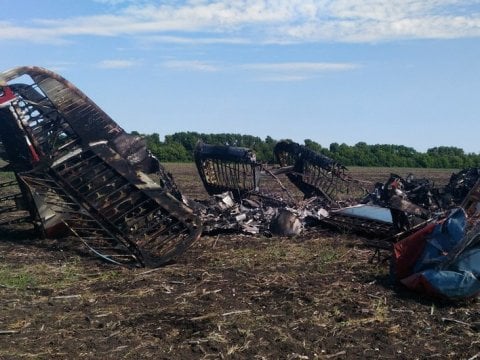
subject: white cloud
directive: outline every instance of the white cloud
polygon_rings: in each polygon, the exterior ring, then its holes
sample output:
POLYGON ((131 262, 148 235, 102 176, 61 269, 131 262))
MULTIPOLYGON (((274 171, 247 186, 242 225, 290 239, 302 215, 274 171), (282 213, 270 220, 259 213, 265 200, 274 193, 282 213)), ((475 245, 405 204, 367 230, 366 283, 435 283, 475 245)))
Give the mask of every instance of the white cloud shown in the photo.
POLYGON ((296 72, 314 72, 337 71, 341 71, 352 70, 357 68, 360 66, 358 64, 348 63, 336 63, 314 62, 292 62, 288 63, 266 63, 246 64, 241 67, 248 69, 260 70, 265 71, 296 72))
POLYGON ((388 41, 403 39, 480 37, 480 11, 477 0, 334 0, 196 0, 155 2, 151 1, 132 2, 128 0, 95 0, 106 4, 115 5, 116 10, 108 14, 58 19, 40 19, 29 21, 28 25, 0 22, 0 40, 11 39, 42 42, 66 40, 78 35, 99 36, 158 36, 158 40, 205 44, 240 39, 247 42, 266 43, 286 43, 327 41, 332 42, 359 42, 388 41), (182 33, 182 36, 173 36, 172 33, 182 33), (199 34, 207 35, 200 39, 199 34))
POLYGON ((235 37, 199 37, 201 38, 195 37, 177 36, 167 35, 156 35, 152 36, 146 36, 142 38, 143 41, 155 43, 164 43, 183 44, 200 45, 223 44, 237 45, 248 44, 252 44, 251 40, 245 38, 235 37))
POLYGON ((53 29, 43 28, 26 27, 18 26, 14 25, 9 22, 4 22, 0 21, 0 41, 5 40, 9 40, 18 41, 16 40, 26 41, 34 43, 43 43, 56 44, 58 45, 68 43, 68 41, 62 38, 62 34, 58 33, 53 29))
POLYGON ((115 59, 111 59, 109 60, 104 60, 98 63, 97 67, 105 69, 121 69, 133 67, 137 65, 136 61, 126 60, 115 59))
POLYGON ((67 71, 73 67, 76 66, 76 63, 70 62, 51 62, 53 63, 48 63, 45 67, 52 71, 59 73, 67 71))
POLYGON ((271 76, 266 76, 257 78, 256 81, 267 82, 296 82, 303 81, 309 79, 309 77, 308 76, 296 75, 273 75, 271 76))
POLYGON ((163 66, 171 69, 182 70, 192 71, 209 72, 214 72, 219 70, 219 67, 211 63, 194 60, 190 61, 190 60, 186 61, 178 60, 171 60, 163 63, 163 66))
POLYGON ((130 3, 133 1, 131 0, 92 0, 97 3, 104 4, 112 6, 115 6, 126 3, 130 3))
POLYGON ((350 63, 308 62, 289 62, 285 63, 261 63, 245 64, 241 66, 242 69, 257 72, 257 81, 280 82, 302 81, 317 77, 321 73, 329 72, 350 71, 362 67, 358 64, 350 63))
POLYGON ((239 65, 214 63, 210 62, 195 60, 169 60, 160 64, 164 67, 179 70, 209 72, 235 70, 240 70, 249 72, 256 75, 261 74, 261 79, 267 81, 295 81, 304 80, 312 77, 318 73, 345 71, 350 71, 359 68, 360 64, 348 63, 309 62, 266 63, 251 63, 239 65))

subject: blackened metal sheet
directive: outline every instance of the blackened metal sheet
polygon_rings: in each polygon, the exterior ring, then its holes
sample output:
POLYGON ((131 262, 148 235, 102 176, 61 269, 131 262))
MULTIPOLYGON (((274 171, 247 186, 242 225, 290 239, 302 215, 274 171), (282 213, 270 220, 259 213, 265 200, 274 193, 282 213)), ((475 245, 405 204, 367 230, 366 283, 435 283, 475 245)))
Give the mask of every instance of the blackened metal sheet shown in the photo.
POLYGON ((181 201, 182 197, 171 178, 148 151, 142 138, 128 134, 77 88, 57 74, 38 67, 21 67, 0 74, 1 92, 13 92, 14 96, 0 98, 0 126, 5 151, 14 166, 24 201, 38 230, 46 236, 57 237, 66 234, 74 235, 93 252, 103 258, 116 263, 134 263, 138 265, 159 266, 180 255, 192 243, 200 237, 202 230, 201 220, 181 201), (24 75, 30 76, 34 83, 9 83, 24 75))
POLYGON ((145 140, 137 136, 133 136, 128 134, 88 97, 71 83, 59 75, 48 70, 38 67, 20 67, 7 71, 0 75, 0 81, 7 82, 24 75, 28 75, 34 80, 35 84, 53 105, 56 110, 68 123, 80 138, 85 142, 91 142, 103 140, 107 140, 112 148, 123 157, 128 159, 134 166, 139 166, 144 172, 150 172, 151 163, 146 160, 146 145, 145 140), (136 149, 136 154, 132 154, 132 149, 136 149))
POLYGON ((231 191, 237 201, 243 197, 248 193, 257 190, 259 177, 259 165, 256 161, 255 155, 250 149, 238 147, 218 145, 212 145, 199 142, 196 146, 194 153, 195 161, 200 177, 207 191, 211 195, 220 194, 227 191, 231 191))
POLYGON ((281 141, 275 145, 274 152, 275 156, 280 166, 284 167, 293 166, 293 171, 286 174, 289 180, 303 192, 306 198, 317 196, 324 199, 325 202, 330 205, 337 205, 339 202, 352 199, 357 200, 365 196, 368 192, 360 183, 349 176, 346 167, 335 161, 325 156, 296 143, 288 141, 281 141))

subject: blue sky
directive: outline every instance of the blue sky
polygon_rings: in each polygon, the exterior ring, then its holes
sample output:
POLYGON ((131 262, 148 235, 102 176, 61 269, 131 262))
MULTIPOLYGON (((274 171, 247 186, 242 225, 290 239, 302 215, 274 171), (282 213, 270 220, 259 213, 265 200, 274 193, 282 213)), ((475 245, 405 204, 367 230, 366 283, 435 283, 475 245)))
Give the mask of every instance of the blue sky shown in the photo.
POLYGON ((422 151, 435 146, 457 146, 468 152, 480 153, 480 0, 274 0, 228 0, 218 1, 196 0, 135 0, 23 0, 17 3, 0 0, 0 71, 20 65, 38 65, 60 73, 88 95, 127 131, 157 132, 162 136, 181 131, 193 131, 211 133, 230 132, 290 139, 300 142, 309 138, 326 147, 333 142, 406 145, 422 151))

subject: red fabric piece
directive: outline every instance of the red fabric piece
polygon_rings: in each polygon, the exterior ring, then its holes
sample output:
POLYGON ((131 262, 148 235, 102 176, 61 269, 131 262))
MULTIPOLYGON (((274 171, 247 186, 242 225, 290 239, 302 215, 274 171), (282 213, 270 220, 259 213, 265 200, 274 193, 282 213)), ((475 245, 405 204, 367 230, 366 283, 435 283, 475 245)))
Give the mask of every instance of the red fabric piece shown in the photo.
POLYGON ((402 284, 411 289, 431 296, 436 297, 443 297, 428 281, 422 274, 417 273, 401 280, 402 284))
POLYGON ((15 95, 11 89, 9 87, 5 86, 4 88, 3 86, 3 94, 4 95, 0 96, 0 105, 5 104, 11 101, 11 100, 15 99, 15 95))
POLYGON ((404 239, 394 244, 394 274, 396 279, 399 280, 403 279, 410 275, 415 264, 423 252, 425 247, 426 237, 433 232, 433 230, 438 223, 431 223, 404 239))

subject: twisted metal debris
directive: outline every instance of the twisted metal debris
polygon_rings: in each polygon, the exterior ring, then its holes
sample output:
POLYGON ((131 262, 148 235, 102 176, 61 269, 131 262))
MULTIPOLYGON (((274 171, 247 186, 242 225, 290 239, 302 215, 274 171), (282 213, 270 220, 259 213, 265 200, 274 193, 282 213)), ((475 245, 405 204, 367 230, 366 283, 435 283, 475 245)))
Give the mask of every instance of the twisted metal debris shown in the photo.
MULTIPOLYGON (((158 266, 181 254, 191 243, 200 237, 202 230, 200 219, 181 200, 181 196, 172 179, 146 148, 145 141, 139 137, 128 134, 76 87, 55 73, 36 67, 19 67, 0 74, 0 134, 6 157, 9 163, 8 169, 14 171, 20 191, 2 199, 3 222, 10 222, 16 210, 29 211, 28 215, 23 220, 32 222, 41 235, 48 237, 72 235, 82 242, 89 250, 106 260, 119 264, 158 266)), ((3 187, 11 187, 13 183, 8 182, 3 187)))
POLYGON ((368 194, 368 190, 357 180, 351 178, 348 174, 347 168, 341 164, 325 156, 296 143, 287 141, 282 141, 277 143, 274 149, 274 155, 281 167, 287 168, 291 165, 291 170, 286 173, 287 178, 304 194, 305 198, 318 197, 323 199, 327 205, 339 207, 342 202, 362 197, 368 194))
POLYGON ((201 179, 208 194, 213 195, 227 191, 231 191, 236 200, 239 200, 250 192, 258 190, 259 173, 260 164, 257 163, 255 154, 250 149, 237 147, 218 145, 210 145, 199 142, 196 147, 194 153, 195 162, 201 179))
MULTIPOLYGON (((348 169, 336 161, 296 143, 288 141, 281 141, 275 146, 274 153, 280 167, 268 170, 265 166, 256 162, 255 157, 250 150, 231 146, 215 147, 201 143, 196 147, 195 156, 198 170, 207 191, 218 196, 222 192, 229 192, 239 206, 230 205, 234 210, 230 214, 212 212, 202 217, 215 219, 218 227, 242 230, 241 223, 246 219, 255 226, 250 232, 268 234, 274 223, 277 230, 272 233, 279 235, 290 235, 300 233, 299 227, 324 225, 336 229, 356 232, 368 237, 367 244, 378 248, 391 249, 393 243, 446 214, 447 210, 457 206, 468 208, 472 213, 478 211, 477 206, 480 199, 479 169, 467 169, 452 175, 450 181, 445 187, 437 188, 427 179, 415 179, 411 174, 405 179, 393 173, 385 183, 371 184, 354 179, 348 173, 348 169), (262 178, 273 177, 278 181, 277 174, 285 174, 289 181, 301 191, 305 200, 291 203, 291 195, 287 200, 266 196, 262 186, 262 178), (251 215, 252 196, 256 197, 254 216, 251 215), (256 179, 247 186, 240 179, 256 179), (271 201, 277 201, 277 206, 271 208, 271 201), (258 193, 264 196, 258 201, 258 193), (302 226, 298 226, 298 220, 302 221, 302 226), (291 216, 285 217, 286 210, 291 216), (268 198, 270 204, 265 203, 268 198)), ((215 208, 212 203, 209 209, 215 208)))

